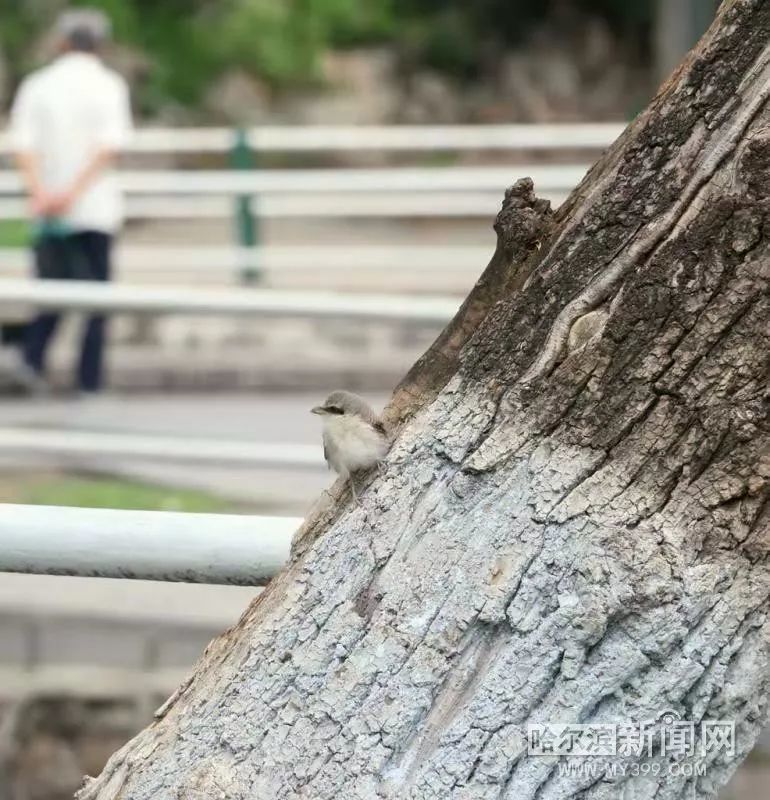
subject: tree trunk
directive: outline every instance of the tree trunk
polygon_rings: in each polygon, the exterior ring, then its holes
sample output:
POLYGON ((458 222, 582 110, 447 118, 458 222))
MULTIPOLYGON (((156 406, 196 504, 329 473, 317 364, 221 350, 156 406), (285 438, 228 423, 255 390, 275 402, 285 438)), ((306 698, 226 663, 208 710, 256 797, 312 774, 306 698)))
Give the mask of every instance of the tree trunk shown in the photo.
POLYGON ((300 530, 293 560, 231 630, 211 644, 191 679, 160 712, 158 720, 113 757, 101 777, 86 784, 81 800, 401 798, 483 800, 494 798, 712 798, 752 746, 765 717, 769 664, 770 550, 770 292, 770 1, 730 0, 696 50, 554 216, 523 180, 508 192, 496 226, 500 240, 492 261, 455 320, 404 380, 386 413, 398 434, 381 474, 371 476, 357 506, 339 484, 300 530), (723 747, 698 756, 707 773, 691 776, 663 747, 666 719, 656 727, 653 752, 613 759, 528 753, 528 725, 558 723, 619 723, 655 720, 668 709, 704 732, 708 720, 735 720, 735 753, 723 747))

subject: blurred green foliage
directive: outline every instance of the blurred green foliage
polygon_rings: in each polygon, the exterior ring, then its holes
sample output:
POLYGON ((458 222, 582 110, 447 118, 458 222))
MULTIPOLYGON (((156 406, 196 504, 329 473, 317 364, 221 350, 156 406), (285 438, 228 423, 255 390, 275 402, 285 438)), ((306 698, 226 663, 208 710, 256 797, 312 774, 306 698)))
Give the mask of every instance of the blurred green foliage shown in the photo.
POLYGON ((24 248, 29 246, 31 239, 31 233, 29 221, 24 220, 0 220, 0 248, 24 248))
MULTIPOLYGON (((99 6, 112 16, 117 39, 142 51, 151 61, 148 82, 142 89, 142 105, 149 111, 169 100, 193 106, 213 77, 229 68, 238 67, 265 80, 270 86, 307 85, 319 80, 319 57, 329 48, 383 42, 394 43, 408 64, 426 64, 452 74, 472 78, 497 53, 522 39, 535 23, 547 16, 589 11, 605 18, 620 37, 634 41, 647 33, 654 0, 429 0, 76 0, 73 5, 99 6)), ((51 22, 51 4, 41 0, 0 0, 0 42, 14 70, 25 71, 32 56, 31 41, 51 22)))
POLYGON ((95 508, 113 508, 143 510, 178 511, 201 513, 226 513, 234 511, 233 504, 208 493, 184 489, 160 487, 133 481, 98 477, 89 478, 83 477, 66 478, 60 477, 52 477, 30 482, 16 488, 13 502, 36 505, 72 506, 95 508))

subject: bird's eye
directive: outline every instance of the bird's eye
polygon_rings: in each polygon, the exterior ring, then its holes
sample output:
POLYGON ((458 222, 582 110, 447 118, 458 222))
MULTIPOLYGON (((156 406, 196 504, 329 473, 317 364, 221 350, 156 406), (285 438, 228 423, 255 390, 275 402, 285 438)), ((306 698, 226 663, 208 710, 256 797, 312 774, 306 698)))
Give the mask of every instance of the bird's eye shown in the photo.
POLYGON ((341 415, 344 413, 343 409, 338 406, 327 406, 325 410, 330 413, 333 414, 341 415))

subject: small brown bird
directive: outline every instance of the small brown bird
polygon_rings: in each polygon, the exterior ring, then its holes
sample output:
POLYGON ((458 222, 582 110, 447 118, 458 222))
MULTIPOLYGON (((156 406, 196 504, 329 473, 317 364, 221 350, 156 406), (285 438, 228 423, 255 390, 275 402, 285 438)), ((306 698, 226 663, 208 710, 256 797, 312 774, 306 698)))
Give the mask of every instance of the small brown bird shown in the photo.
POLYGON ((383 423, 364 399, 357 395, 347 391, 339 390, 329 395, 322 405, 315 407, 310 411, 323 417, 323 434, 324 456, 330 467, 344 479, 350 477, 353 496, 357 503, 357 495, 353 474, 376 466, 386 454, 390 446, 390 440, 383 423))

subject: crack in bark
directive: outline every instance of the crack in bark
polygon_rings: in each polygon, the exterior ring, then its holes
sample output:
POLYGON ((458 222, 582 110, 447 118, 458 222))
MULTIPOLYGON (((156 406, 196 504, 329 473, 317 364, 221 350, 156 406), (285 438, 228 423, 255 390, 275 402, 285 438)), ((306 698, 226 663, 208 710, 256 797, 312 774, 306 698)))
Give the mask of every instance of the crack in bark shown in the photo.
POLYGON ((438 745, 438 739, 442 732, 448 729, 459 712, 478 686, 495 655, 505 644, 505 639, 499 626, 485 626, 480 636, 475 630, 468 638, 470 643, 460 654, 457 662, 446 676, 434 699, 430 712, 425 719, 416 738, 401 755, 401 769, 406 772, 399 791, 409 791, 414 785, 422 769, 438 745))
MULTIPOLYGON (((766 299, 759 289, 755 295, 748 299, 746 303, 735 311, 734 315, 726 321, 722 328, 712 329, 714 333, 705 350, 697 349, 695 356, 676 377, 676 384, 681 387, 692 376, 694 372, 719 346, 724 344, 727 339, 756 306, 766 299)), ((675 361, 673 366, 681 366, 680 362, 675 361)), ((694 327, 687 335, 694 333, 694 327)), ((704 315, 709 310, 705 308, 704 315)))

